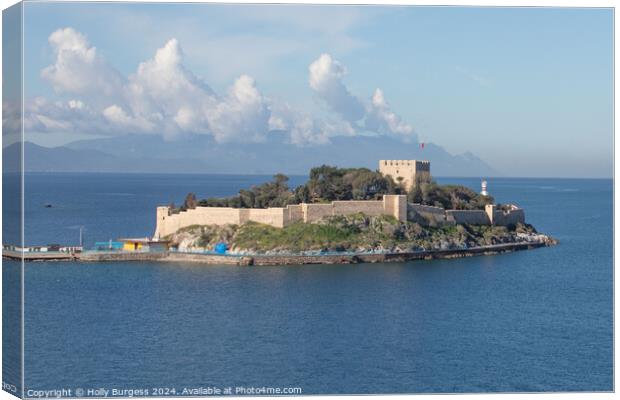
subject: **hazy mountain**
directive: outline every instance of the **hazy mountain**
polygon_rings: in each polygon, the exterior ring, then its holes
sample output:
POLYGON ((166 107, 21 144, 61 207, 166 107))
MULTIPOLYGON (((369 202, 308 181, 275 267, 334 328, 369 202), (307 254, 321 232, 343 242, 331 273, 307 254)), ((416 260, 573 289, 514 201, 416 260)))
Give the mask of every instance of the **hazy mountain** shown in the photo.
MULTIPOLYGON (((219 144, 207 136, 195 136, 176 141, 166 141, 158 135, 129 135, 118 137, 73 142, 63 147, 47 148, 26 142, 26 171, 143 172, 196 172, 213 173, 268 174, 279 172, 290 174, 306 174, 311 167, 323 164, 351 167, 364 166, 376 170, 379 159, 424 159, 432 161, 431 172, 438 176, 495 176, 497 172, 473 154, 452 155, 440 147, 429 143, 422 149, 415 143, 405 143, 395 138, 381 137, 334 137, 331 144, 301 147, 285 143, 281 133, 273 132, 267 142, 240 144, 219 144)), ((17 160, 18 150, 5 148, 5 157, 13 151, 17 160)))
MULTIPOLYGON (((150 172, 164 172, 166 167, 162 167, 162 160, 147 157, 136 159, 108 154, 97 150, 84 149, 76 150, 65 147, 57 147, 51 148, 40 146, 30 142, 25 142, 24 149, 24 163, 26 172, 137 172, 141 173, 150 172)), ((3 148, 3 164, 4 172, 16 172, 20 164, 20 147, 18 143, 3 148)), ((170 172, 188 172, 198 171, 205 166, 196 160, 186 160, 180 159, 174 161, 170 172)))

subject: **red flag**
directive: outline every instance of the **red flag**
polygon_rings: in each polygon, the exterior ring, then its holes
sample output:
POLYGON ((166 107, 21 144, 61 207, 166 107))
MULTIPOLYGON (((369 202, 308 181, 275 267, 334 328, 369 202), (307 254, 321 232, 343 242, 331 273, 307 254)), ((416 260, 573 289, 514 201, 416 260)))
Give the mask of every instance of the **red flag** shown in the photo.
POLYGON ((424 149, 424 145, 426 145, 424 143, 420 143, 421 150, 422 149, 424 149))

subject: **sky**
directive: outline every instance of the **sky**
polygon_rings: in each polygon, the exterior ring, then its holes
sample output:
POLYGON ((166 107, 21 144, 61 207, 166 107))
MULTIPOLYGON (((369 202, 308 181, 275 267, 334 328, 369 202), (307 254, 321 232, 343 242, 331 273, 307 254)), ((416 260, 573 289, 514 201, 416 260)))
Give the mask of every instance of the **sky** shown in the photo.
POLYGON ((172 143, 192 135, 212 135, 219 143, 260 142, 273 130, 285 131, 289 142, 318 150, 336 135, 385 135, 397 137, 406 142, 432 142, 455 154, 470 151, 504 174, 515 176, 570 176, 611 177, 613 158, 613 18, 612 9, 367 6, 248 5, 111 3, 29 3, 24 6, 26 139, 45 145, 59 145, 78 139, 103 137, 129 133, 161 134, 172 143))

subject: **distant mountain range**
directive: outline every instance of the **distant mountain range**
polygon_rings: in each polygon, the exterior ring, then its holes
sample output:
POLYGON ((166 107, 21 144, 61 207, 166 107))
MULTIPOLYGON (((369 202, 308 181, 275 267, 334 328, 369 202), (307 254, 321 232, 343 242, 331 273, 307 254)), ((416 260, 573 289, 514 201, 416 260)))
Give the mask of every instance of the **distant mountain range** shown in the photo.
MULTIPOLYGON (((64 172, 205 173, 268 174, 279 173, 305 175, 311 167, 326 164, 342 167, 366 167, 377 170, 379 159, 423 159, 431 161, 431 173, 437 176, 498 176, 497 172, 489 165, 471 153, 452 155, 439 146, 429 143, 422 149, 415 143, 405 143, 395 138, 361 136, 332 138, 332 144, 300 147, 292 144, 286 144, 279 133, 273 133, 268 141, 261 143, 221 144, 206 136, 196 136, 175 141, 165 141, 160 135, 130 135, 108 138, 78 141, 59 147, 49 148, 26 142, 24 150, 26 172, 64 172)), ((3 149, 5 171, 13 170, 12 166, 18 165, 20 148, 17 143, 3 149)))

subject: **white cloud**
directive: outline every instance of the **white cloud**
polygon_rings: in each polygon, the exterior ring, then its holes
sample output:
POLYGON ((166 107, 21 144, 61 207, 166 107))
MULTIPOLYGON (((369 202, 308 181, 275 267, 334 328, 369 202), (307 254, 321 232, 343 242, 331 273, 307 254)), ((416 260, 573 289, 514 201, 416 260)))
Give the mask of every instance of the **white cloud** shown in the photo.
POLYGON ((269 130, 270 110, 267 99, 263 97, 256 87, 254 79, 246 75, 243 75, 236 80, 227 97, 218 102, 215 107, 207 110, 207 114, 212 133, 217 141, 222 142, 237 140, 262 141, 269 130))
POLYGON ((154 123, 140 116, 135 117, 128 115, 126 111, 121 107, 115 104, 114 104, 101 111, 106 120, 116 127, 122 128, 126 131, 136 132, 153 132, 156 126, 154 123))
POLYGON ((278 130, 283 131, 288 129, 288 125, 282 117, 275 115, 272 113, 270 117, 268 122, 270 131, 274 130, 278 130))
POLYGON ((82 101, 78 100, 69 100, 68 104, 69 108, 76 109, 82 109, 84 108, 84 104, 82 101))
POLYGON ((26 101, 24 111, 24 129, 27 133, 29 131, 42 132, 50 132, 69 131, 73 132, 86 131, 96 134, 106 130, 105 122, 98 113, 79 100, 70 100, 66 102, 60 101, 50 101, 42 97, 36 97, 36 98, 26 101))
MULTIPOLYGON (((50 35, 49 41, 55 51, 56 62, 42 71, 42 76, 50 82, 58 92, 85 95, 99 110, 96 129, 97 133, 107 130, 109 134, 120 133, 159 133, 169 138, 182 134, 209 134, 220 142, 235 141, 262 141, 269 130, 270 101, 260 93, 253 78, 244 74, 236 80, 226 96, 220 97, 204 82, 198 78, 183 65, 183 52, 177 40, 172 38, 149 59, 139 64, 137 71, 124 80, 110 78, 110 83, 103 78, 117 76, 116 71, 97 55, 95 47, 90 47, 85 37, 71 28, 59 29, 50 35), (78 80, 69 79, 77 74, 78 80)), ((82 128, 65 109, 87 109, 83 100, 71 99, 66 107, 41 107, 33 102, 29 128, 44 131, 73 130, 82 128), (66 119, 55 119, 62 116, 66 119)))
POLYGON ((41 77, 49 82, 58 93, 93 94, 111 96, 118 94, 123 82, 120 74, 113 68, 108 65, 102 57, 97 54, 96 48, 90 46, 85 36, 71 28, 64 28, 53 32, 48 39, 56 57, 55 63, 41 70, 41 77))
POLYGON ((270 130, 282 130, 288 132, 290 142, 298 145, 311 144, 321 144, 329 142, 328 135, 319 128, 319 123, 312 118, 309 114, 292 108, 288 103, 279 102, 274 104, 273 103, 271 116, 269 122, 270 130))
POLYGON ((407 137, 411 137, 413 130, 412 126, 402 120, 400 116, 399 116, 391 110, 385 98, 382 90, 377 88, 372 97, 370 105, 369 104, 365 125, 368 130, 382 134, 401 135, 407 137))
POLYGON ((208 134, 209 132, 205 109, 213 107, 217 101, 214 93, 209 86, 185 68, 182 63, 183 55, 180 45, 176 39, 171 39, 161 48, 157 50, 153 58, 141 63, 136 72, 129 77, 128 82, 123 92, 133 126, 140 128, 145 132, 152 133, 161 133, 167 137, 173 137, 181 133, 208 134))
POLYGON ((413 129, 391 110, 380 89, 376 90, 370 103, 352 94, 344 82, 346 68, 328 54, 323 54, 309 66, 309 86, 335 114, 325 119, 320 119, 305 111, 296 110, 284 102, 275 101, 261 94, 253 77, 243 74, 236 79, 226 94, 220 96, 206 83, 184 66, 181 46, 176 39, 170 39, 149 59, 139 64, 135 72, 125 78, 90 46, 85 36, 71 28, 63 28, 52 33, 48 39, 55 53, 55 62, 41 71, 41 76, 52 84, 61 97, 66 96, 66 100, 53 102, 40 97, 26 103, 25 128, 37 132, 60 132, 105 135, 136 133, 160 134, 168 138, 184 135, 198 134, 211 135, 217 142, 262 142, 271 129, 288 131, 290 142, 299 145, 328 143, 331 137, 339 135, 355 135, 364 130, 376 133, 411 137, 413 129))
POLYGON ((329 55, 324 53, 309 66, 309 84, 312 90, 328 104, 331 109, 350 122, 356 122, 364 116, 364 107, 360 99, 350 93, 350 92, 342 80, 346 73, 346 69, 329 55))
POLYGON ((294 109, 286 103, 278 103, 273 105, 270 121, 270 128, 288 131, 290 142, 297 145, 322 144, 329 143, 331 137, 342 135, 352 136, 356 133, 350 123, 341 119, 333 120, 323 120, 313 117, 309 113, 294 109))
POLYGON ((346 71, 343 65, 328 54, 323 54, 309 66, 309 84, 311 89, 321 97, 332 110, 360 129, 372 132, 376 134, 400 136, 409 139, 415 138, 412 126, 407 123, 391 109, 385 98, 382 90, 377 88, 372 97, 370 103, 366 103, 351 93, 343 81, 346 71), (363 119, 363 123, 356 123, 363 119))

